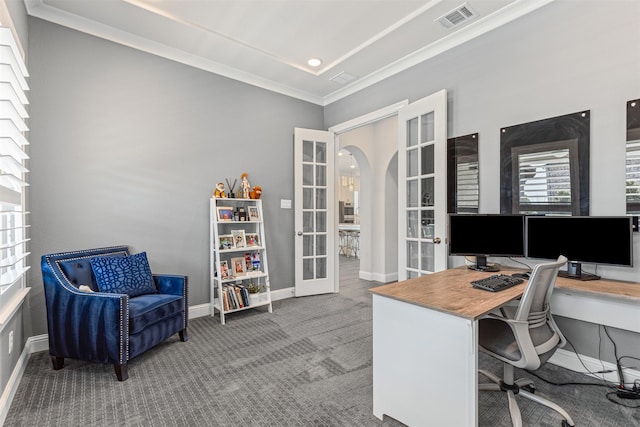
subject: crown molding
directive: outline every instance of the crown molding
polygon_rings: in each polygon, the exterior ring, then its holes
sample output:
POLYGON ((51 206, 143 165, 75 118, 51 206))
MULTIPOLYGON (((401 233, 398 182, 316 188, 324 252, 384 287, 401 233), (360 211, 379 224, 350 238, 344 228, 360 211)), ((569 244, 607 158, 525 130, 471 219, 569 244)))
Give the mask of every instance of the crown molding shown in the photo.
POLYGON ((420 63, 430 59, 442 53, 510 22, 556 0, 519 0, 491 14, 455 32, 384 67, 324 97, 324 106, 328 105, 364 89, 420 63))
POLYGON ((464 43, 472 39, 495 29, 550 3, 556 0, 519 0, 467 26, 372 73, 348 85, 325 96, 315 95, 300 89, 291 87, 250 73, 233 68, 218 62, 195 56, 182 50, 170 47, 136 35, 46 5, 43 0, 25 0, 25 5, 29 15, 142 51, 188 65, 261 88, 315 104, 325 106, 342 99, 464 43))
POLYGON ((319 105, 323 105, 323 98, 240 70, 228 66, 218 62, 199 57, 179 49, 173 48, 113 27, 54 8, 43 3, 43 0, 24 0, 29 15, 35 17, 132 48, 181 63, 268 90, 319 105))

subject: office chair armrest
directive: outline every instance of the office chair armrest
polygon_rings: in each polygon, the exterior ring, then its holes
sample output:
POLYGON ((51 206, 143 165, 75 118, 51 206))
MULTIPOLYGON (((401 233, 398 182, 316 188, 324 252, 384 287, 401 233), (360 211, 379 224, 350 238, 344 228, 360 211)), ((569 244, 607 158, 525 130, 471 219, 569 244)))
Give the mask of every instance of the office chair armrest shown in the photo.
POLYGON ((526 321, 521 321, 507 318, 490 313, 484 317, 489 318, 504 323, 510 328, 521 354, 521 359, 520 363, 514 363, 514 366, 525 369, 538 369, 541 363, 540 359, 531 338, 529 330, 529 323, 526 321))

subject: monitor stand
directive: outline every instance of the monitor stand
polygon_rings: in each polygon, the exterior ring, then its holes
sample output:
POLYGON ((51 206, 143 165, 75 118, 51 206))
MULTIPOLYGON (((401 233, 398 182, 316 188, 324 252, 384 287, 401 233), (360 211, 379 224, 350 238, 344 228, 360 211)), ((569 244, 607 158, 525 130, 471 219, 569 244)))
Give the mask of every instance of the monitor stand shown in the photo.
POLYGON ((581 263, 571 261, 567 263, 567 270, 565 271, 563 270, 558 272, 558 276, 561 277, 566 278, 583 281, 597 280, 601 277, 590 273, 582 272, 581 267, 581 263))
POLYGON ((479 256, 475 256, 476 261, 474 265, 467 266, 469 267, 467 268, 478 271, 491 272, 496 272, 500 271, 499 264, 489 264, 487 261, 487 256, 483 256, 477 255, 479 256))

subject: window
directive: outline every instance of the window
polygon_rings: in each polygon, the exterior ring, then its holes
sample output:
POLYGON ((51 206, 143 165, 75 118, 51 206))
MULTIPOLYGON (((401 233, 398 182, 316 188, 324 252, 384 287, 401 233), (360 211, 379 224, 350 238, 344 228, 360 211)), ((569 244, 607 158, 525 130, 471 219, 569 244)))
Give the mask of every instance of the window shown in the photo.
POLYGON ((627 130, 626 153, 626 193, 627 213, 640 214, 640 98, 627 102, 627 130))
POLYGON ((501 130, 500 164, 500 183, 501 213, 528 214, 544 214, 589 215, 589 161, 590 115, 589 111, 576 113, 508 127, 501 130))
POLYGON ((512 200, 514 213, 529 214, 551 213, 556 214, 579 214, 572 208, 579 205, 579 176, 577 172, 577 142, 574 140, 552 143, 536 144, 512 148, 513 187, 518 189, 512 200))
POLYGON ((24 92, 28 90, 26 81, 27 71, 10 28, 0 27, 0 301, 3 306, 14 294, 14 290, 24 288, 24 274, 29 268, 27 261, 27 225, 25 208, 25 190, 28 184, 26 178, 28 171, 24 164, 28 157, 24 150, 28 142, 24 135, 28 130, 25 121, 28 116, 25 106, 28 102, 24 92))

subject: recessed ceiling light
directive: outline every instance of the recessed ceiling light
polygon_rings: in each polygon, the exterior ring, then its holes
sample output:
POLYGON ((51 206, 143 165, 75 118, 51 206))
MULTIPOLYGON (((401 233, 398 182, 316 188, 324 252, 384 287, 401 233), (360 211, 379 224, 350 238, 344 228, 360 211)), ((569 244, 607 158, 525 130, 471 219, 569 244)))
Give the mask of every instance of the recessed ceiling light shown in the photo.
POLYGON ((312 58, 307 61, 308 65, 313 67, 317 67, 322 64, 322 60, 318 58, 312 58))

